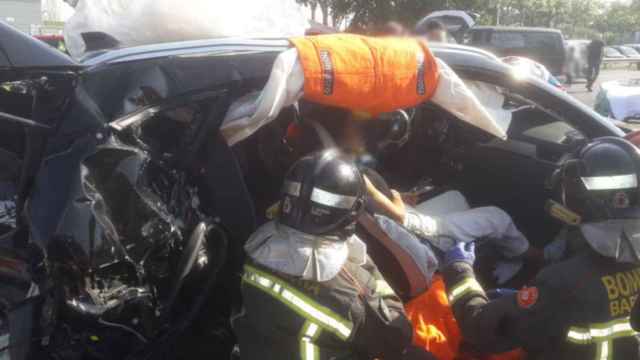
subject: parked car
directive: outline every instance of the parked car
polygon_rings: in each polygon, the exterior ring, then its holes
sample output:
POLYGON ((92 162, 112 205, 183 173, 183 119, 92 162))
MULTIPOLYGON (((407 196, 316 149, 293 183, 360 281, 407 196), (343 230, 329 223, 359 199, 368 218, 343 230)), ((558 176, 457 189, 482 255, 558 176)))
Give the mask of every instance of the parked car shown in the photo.
POLYGON ((479 47, 492 52, 500 57, 515 56, 520 56, 529 58, 542 64, 549 69, 553 75, 563 75, 565 71, 566 52, 562 32, 558 30, 541 28, 507 27, 477 26, 470 29, 468 33, 465 37, 468 45, 479 47))
POLYGON ((640 44, 624 44, 624 46, 630 47, 637 51, 638 52, 640 52, 640 44))
POLYGON ((613 47, 609 46, 606 46, 603 51, 604 59, 618 59, 618 60, 622 59, 626 59, 629 58, 620 52, 620 51, 613 47))
POLYGON ((640 53, 633 48, 628 46, 613 46, 611 47, 619 51, 620 53, 628 58, 635 59, 640 59, 640 53))
MULTIPOLYGON (((276 57, 290 46, 285 40, 217 39, 161 44, 95 52, 78 62, 0 22, 0 167, 4 182, 16 184, 16 212, 0 242, 0 296, 5 306, 0 309, 0 337, 11 344, 0 350, 13 359, 161 359, 202 357, 227 359, 236 345, 229 318, 241 305, 239 289, 243 242, 258 225, 266 221, 267 213, 277 199, 290 151, 284 139, 289 125, 298 119, 293 108, 285 109, 276 119, 230 147, 219 131, 230 106, 264 87, 276 57)), ((393 187, 406 190, 428 181, 433 189, 457 188, 473 206, 488 204, 499 206, 509 212, 534 245, 542 246, 559 232, 559 225, 544 215, 546 199, 552 196, 545 183, 564 158, 587 140, 602 136, 624 136, 620 129, 572 97, 533 76, 515 76, 512 68, 485 51, 458 45, 433 44, 432 52, 462 77, 510 136, 507 140, 498 139, 458 119, 456 115, 428 102, 409 110, 410 124, 379 136, 407 139, 388 149, 371 148, 379 169, 393 187)), ((359 230, 362 238, 375 243, 375 238, 359 230)), ((393 269, 380 267, 385 274, 394 279, 393 269)), ((380 144, 380 138, 371 138, 371 144, 380 144)), ((400 295, 401 285, 392 283, 400 295)))
POLYGON ((422 20, 418 21, 415 27, 415 33, 419 35, 424 34, 426 25, 431 21, 437 21, 441 23, 446 27, 449 34, 454 39, 456 43, 462 43, 465 35, 469 29, 475 25, 479 15, 477 14, 464 11, 454 10, 445 10, 443 11, 435 11, 424 17, 422 20))

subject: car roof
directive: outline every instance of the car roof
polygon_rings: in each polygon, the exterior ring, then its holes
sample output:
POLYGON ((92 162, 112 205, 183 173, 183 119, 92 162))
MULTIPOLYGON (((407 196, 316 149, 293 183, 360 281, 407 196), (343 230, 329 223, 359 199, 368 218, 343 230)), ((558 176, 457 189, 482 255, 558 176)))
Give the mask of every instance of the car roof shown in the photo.
MULTIPOLYGON (((178 42, 148 45, 119 49, 102 50, 85 55, 80 61, 82 65, 89 68, 118 63, 147 60, 164 57, 195 56, 206 54, 224 54, 229 55, 256 52, 273 52, 278 53, 290 48, 290 43, 285 39, 259 39, 237 38, 221 38, 214 39, 178 42)), ((436 56, 446 57, 445 61, 451 66, 468 64, 477 67, 494 67, 490 64, 502 66, 499 58, 489 52, 477 48, 453 44, 431 43, 430 47, 436 56)))
MULTIPOLYGON (((100 51, 88 55, 81 63, 87 72, 114 64, 160 59, 168 57, 194 57, 223 55, 228 56, 250 54, 273 54, 274 59, 280 52, 290 48, 290 43, 285 39, 257 39, 235 38, 222 38, 216 39, 158 44, 112 50, 100 51)), ((482 77, 491 74, 502 77, 511 77, 512 67, 504 63, 497 57, 491 53, 477 48, 460 45, 436 43, 428 44, 435 56, 440 59, 462 76, 463 74, 482 77)), ((551 85, 539 79, 533 78, 529 80, 524 80, 534 87, 552 89, 551 85)), ((572 103, 577 107, 590 110, 568 95, 558 94, 564 96, 568 102, 572 103)), ((608 126, 605 120, 597 119, 598 122, 608 126)))
POLYGON ((554 33, 561 34, 561 31, 557 29, 544 28, 532 27, 519 27, 497 26, 475 26, 468 31, 484 31, 488 30, 499 31, 507 31, 514 32, 512 31, 521 32, 541 32, 554 33))
POLYGON ((285 39, 258 39, 236 38, 220 38, 216 39, 197 40, 154 44, 117 49, 101 50, 94 52, 87 53, 80 61, 83 65, 90 67, 125 62, 145 60, 164 57, 198 55, 209 54, 228 54, 254 52, 280 52, 286 50, 289 46, 289 42, 285 39))

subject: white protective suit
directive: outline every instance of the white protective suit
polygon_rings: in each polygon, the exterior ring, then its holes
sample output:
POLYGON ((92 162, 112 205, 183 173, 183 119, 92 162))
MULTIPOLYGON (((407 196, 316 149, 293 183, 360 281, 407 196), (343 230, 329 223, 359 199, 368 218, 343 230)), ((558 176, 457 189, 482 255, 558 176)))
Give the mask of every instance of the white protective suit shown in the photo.
POLYGON ((271 221, 262 226, 250 237, 245 246, 245 251, 252 260, 259 264, 275 271, 313 281, 320 282, 328 281, 335 277, 348 259, 359 264, 365 264, 367 255, 366 246, 355 234, 346 240, 307 234, 281 224, 271 221))

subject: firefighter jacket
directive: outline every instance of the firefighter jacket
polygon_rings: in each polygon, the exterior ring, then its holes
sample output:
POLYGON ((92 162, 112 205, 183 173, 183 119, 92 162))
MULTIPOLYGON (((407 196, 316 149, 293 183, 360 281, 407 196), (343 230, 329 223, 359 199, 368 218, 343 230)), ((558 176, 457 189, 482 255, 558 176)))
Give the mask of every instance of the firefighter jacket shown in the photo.
POLYGON ((584 246, 569 257, 544 269, 534 280, 531 285, 513 294, 489 301, 483 289, 475 279, 472 267, 464 263, 456 263, 443 270, 449 299, 465 339, 483 350, 500 351, 517 347, 523 347, 529 354, 528 359, 638 359, 640 355, 638 338, 629 321, 630 311, 640 291, 640 265, 617 262, 613 259, 604 257, 587 246, 584 246))
POLYGON ((361 265, 349 260, 343 266, 338 274, 330 280, 322 282, 310 281, 276 272, 252 263, 246 264, 242 282, 242 291, 244 306, 243 312, 233 319, 233 324, 239 338, 241 358, 245 360, 262 359, 400 359, 405 351, 411 346, 412 328, 404 312, 401 302, 391 289, 371 260, 367 259, 366 263, 361 265))

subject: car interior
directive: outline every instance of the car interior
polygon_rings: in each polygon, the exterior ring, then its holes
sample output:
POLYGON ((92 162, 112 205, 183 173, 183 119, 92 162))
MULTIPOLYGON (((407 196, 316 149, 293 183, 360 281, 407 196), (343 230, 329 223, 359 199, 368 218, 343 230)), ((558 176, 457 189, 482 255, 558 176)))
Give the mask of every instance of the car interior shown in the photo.
MULTIPOLYGON (((562 226, 545 213, 545 204, 553 195, 546 182, 564 156, 585 140, 585 136, 561 117, 530 101, 502 89, 504 97, 503 110, 512 115, 508 128, 509 140, 503 141, 459 120, 445 110, 433 104, 426 104, 413 109, 405 109, 408 119, 396 116, 384 116, 357 124, 364 139, 364 149, 354 155, 359 163, 375 169, 386 183, 380 187, 397 189, 418 204, 423 203, 427 213, 438 215, 465 210, 471 207, 498 206, 511 215, 519 228, 528 238, 533 246, 540 248, 552 241, 562 226)), ((261 129, 253 136, 235 145, 232 150, 240 162, 245 181, 255 205, 257 223, 262 224, 268 220, 277 204, 281 182, 288 167, 299 157, 292 149, 289 138, 292 123, 298 123, 310 130, 303 135, 305 145, 319 151, 324 145, 313 127, 291 108, 282 112, 276 120, 261 129)), ((361 227, 362 237, 368 239, 370 251, 383 253, 380 257, 389 260, 389 248, 377 249, 382 239, 370 239, 369 230, 361 227)), ((336 126, 331 119, 319 119, 340 147, 342 133, 350 131, 336 126)), ((402 275, 405 279, 391 280, 400 294, 409 294, 406 270, 402 275)), ((382 274, 395 278, 402 265, 395 255, 396 261, 382 274)))
MULTIPOLYGON (((184 171, 197 188, 201 210, 223 225, 232 239, 224 266, 214 292, 225 295, 211 300, 226 311, 201 317, 208 323, 197 323, 184 341, 196 343, 200 329, 207 329, 213 319, 229 347, 219 351, 225 352, 234 345, 233 336, 228 326, 228 318, 241 302, 237 284, 244 259, 242 248, 244 242, 256 228, 274 217, 283 179, 289 166, 304 154, 294 150, 296 142, 304 144, 305 151, 319 150, 334 142, 353 155, 364 168, 372 169, 380 177, 367 173, 378 188, 389 195, 389 189, 396 189, 405 195, 406 202, 419 207, 423 212, 436 216, 482 206, 498 206, 512 216, 516 224, 534 246, 541 248, 556 236, 562 226, 545 213, 545 201, 554 195, 546 186, 547 180, 565 156, 585 140, 586 136, 561 116, 505 88, 500 88, 503 98, 498 110, 510 115, 505 126, 510 139, 504 141, 460 120, 444 109, 431 103, 378 116, 355 124, 320 116, 309 116, 302 100, 299 108, 290 107, 283 110, 276 119, 233 147, 212 127, 228 108, 228 100, 216 93, 192 100, 187 98, 139 114, 152 114, 146 119, 129 127, 111 124, 117 141, 147 151, 156 161, 172 164, 179 171, 184 171)), ((392 287, 403 300, 410 300, 426 287, 417 266, 372 219, 371 213, 366 213, 358 224, 358 234, 367 244, 368 252, 392 287)), ((17 170, 25 148, 23 129, 18 127, 0 138, 0 166, 5 170, 17 170)), ((16 89, 0 89, 1 98, 17 97, 16 101, 0 102, 0 110, 29 118, 30 114, 19 112, 29 108, 30 97, 16 89)), ((496 287, 489 268, 478 269, 480 280, 489 288, 496 287)), ((529 278, 516 278, 506 286, 520 288, 529 278)), ((144 98, 151 96, 148 89, 139 89, 144 98)), ((7 181, 16 182, 17 175, 7 181)))
MULTIPOLYGON (((202 196, 203 202, 213 214, 221 214, 222 220, 236 234, 241 243, 260 225, 272 218, 279 198, 280 186, 289 166, 304 154, 327 146, 327 140, 318 134, 318 126, 339 146, 356 138, 356 145, 350 144, 345 151, 353 154, 361 164, 381 175, 378 185, 383 190, 396 189, 407 196, 410 204, 419 205, 429 214, 438 215, 466 210, 471 207, 498 206, 511 215, 519 228, 534 246, 541 248, 556 236, 561 226, 545 214, 545 201, 554 195, 546 187, 546 182, 565 155, 585 140, 585 136, 558 115, 507 89, 501 89, 504 100, 499 110, 508 114, 509 121, 505 124, 509 140, 500 140, 460 120, 439 106, 430 103, 352 124, 326 116, 315 116, 316 121, 305 121, 305 112, 288 107, 272 122, 245 140, 229 148, 220 136, 207 142, 206 149, 194 159, 190 172, 202 169, 200 180, 209 194, 202 196), (300 128, 297 141, 304 144, 305 152, 293 151, 292 134, 296 127, 300 128), (356 133, 350 138, 345 134, 356 133)), ((183 162, 182 149, 190 149, 189 143, 198 137, 207 109, 207 99, 192 104, 168 107, 130 132, 123 132, 121 139, 152 152, 163 161, 183 162)), ((406 279, 410 270, 394 271, 403 265, 396 254, 391 254, 395 261, 386 272, 391 276, 402 273, 394 282, 400 293, 411 294, 406 279)), ((371 229, 361 228, 363 238, 372 238, 370 247, 373 252, 384 234, 370 235, 371 229)), ((389 245, 378 248, 381 258, 388 258, 389 245)), ((7 144, 9 150, 20 144, 7 144)))

